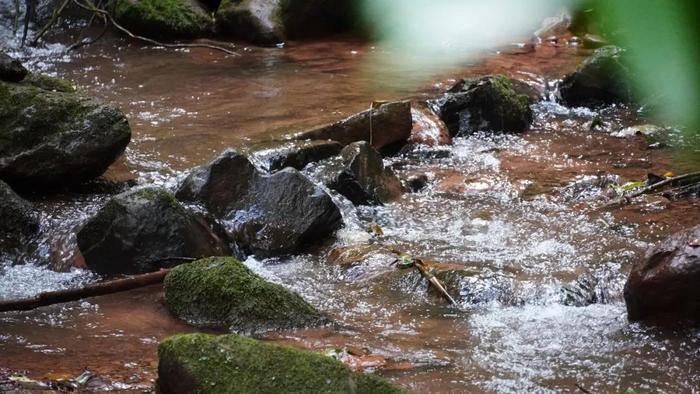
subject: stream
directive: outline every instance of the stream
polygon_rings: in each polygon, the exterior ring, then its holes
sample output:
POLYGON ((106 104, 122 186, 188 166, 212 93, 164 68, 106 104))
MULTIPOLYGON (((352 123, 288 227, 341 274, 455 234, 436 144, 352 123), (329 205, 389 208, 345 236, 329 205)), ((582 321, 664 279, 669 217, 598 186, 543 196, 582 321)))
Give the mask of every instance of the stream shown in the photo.
MULTIPOLYGON (((375 372, 415 392, 577 392, 581 386, 592 392, 615 392, 627 389, 673 393, 697 393, 700 386, 700 329, 661 329, 627 321, 622 289, 631 266, 655 241, 698 222, 700 205, 697 201, 659 202, 652 197, 621 209, 603 209, 607 175, 623 182, 645 179, 647 173, 682 172, 690 167, 667 149, 649 149, 641 137, 615 138, 609 133, 642 122, 634 111, 616 106, 598 111, 564 107, 549 99, 534 104, 535 121, 530 131, 521 135, 478 134, 456 139, 451 146, 424 148, 384 160, 403 179, 427 175, 428 187, 388 205, 356 207, 337 196, 346 223, 333 240, 300 255, 262 260, 247 258, 245 264, 264 277, 296 291, 338 323, 333 327, 268 333, 265 339, 323 352, 336 348, 359 348, 392 361, 375 372), (453 307, 431 291, 416 270, 396 268, 387 247, 396 247, 437 267, 459 305, 453 307), (590 131, 590 121, 603 118, 603 127, 590 131)), ((246 147, 254 142, 342 118, 368 108, 372 100, 423 99, 439 96, 459 78, 502 73, 546 92, 591 52, 574 47, 542 45, 530 51, 513 46, 438 75, 404 70, 368 60, 385 49, 349 40, 291 43, 285 48, 237 48, 242 56, 232 57, 202 49, 174 50, 137 46, 112 36, 67 57, 60 46, 30 52, 14 51, 29 68, 69 79, 86 92, 118 105, 128 114, 134 136, 124 156, 106 173, 106 179, 174 188, 189 168, 206 163, 227 147, 246 147)), ((171 316, 163 305, 160 285, 30 311, 0 314, 0 367, 24 371, 32 378, 70 378, 88 368, 104 380, 104 389, 134 393, 152 389, 156 374, 158 341, 171 334, 196 331, 171 316)), ((74 287, 98 278, 75 264, 75 230, 111 196, 108 192, 82 192, 29 196, 41 214, 44 234, 38 254, 0 263, 0 300, 27 297, 44 291, 74 287)), ((312 164, 303 171, 313 179, 319 164, 312 164)))

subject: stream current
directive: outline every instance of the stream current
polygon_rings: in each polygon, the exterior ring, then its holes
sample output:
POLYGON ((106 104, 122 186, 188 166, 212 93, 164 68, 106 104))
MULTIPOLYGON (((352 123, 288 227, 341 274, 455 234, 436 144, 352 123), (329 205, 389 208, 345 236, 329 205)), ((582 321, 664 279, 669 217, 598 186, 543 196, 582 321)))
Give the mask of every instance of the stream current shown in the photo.
MULTIPOLYGON (((296 291, 339 324, 334 328, 269 333, 266 339, 320 351, 336 348, 360 348, 391 361, 374 371, 416 392, 576 392, 579 386, 596 393, 632 389, 665 392, 697 392, 700 385, 700 330, 690 329, 663 330, 627 321, 622 290, 630 266, 654 241, 697 222, 700 206, 695 202, 661 202, 650 199, 617 211, 597 209, 608 190, 599 179, 610 174, 623 181, 643 179, 647 172, 684 171, 683 165, 667 150, 648 150, 640 138, 620 139, 608 135, 622 127, 642 123, 635 112, 619 106, 598 111, 565 108, 548 99, 533 105, 536 117, 532 130, 522 135, 477 134, 455 140, 451 146, 421 149, 384 160, 403 179, 426 174, 428 187, 385 206, 355 208, 337 195, 346 223, 333 240, 300 255, 263 260, 250 258, 244 263, 263 276, 296 291), (460 305, 452 307, 431 292, 417 271, 396 269, 386 247, 396 247, 430 263, 439 273, 460 305), (597 116, 604 120, 602 129, 591 131, 589 125, 597 116)), ((135 135, 124 156, 108 172, 105 178, 173 188, 188 168, 208 162, 226 147, 244 147, 258 140, 338 119, 367 108, 372 100, 435 97, 460 78, 501 72, 546 92, 590 52, 578 48, 542 46, 532 51, 507 50, 437 75, 366 64, 380 48, 350 41, 294 43, 283 49, 238 48, 242 56, 230 57, 204 50, 170 50, 135 46, 111 37, 67 57, 59 45, 29 52, 13 51, 32 69, 70 79, 81 89, 120 106, 128 115, 135 135)), ((0 367, 26 371, 34 378, 74 377, 86 367, 96 372, 111 390, 139 391, 153 386, 158 341, 167 335, 195 330, 170 316, 162 304, 161 287, 153 287, 24 312, 0 314, 0 367)), ((41 214, 44 233, 38 255, 7 258, 0 266, 0 299, 14 299, 97 280, 93 274, 74 266, 75 230, 108 199, 110 194, 87 192, 29 196, 41 214), (49 269, 48 260, 61 272, 49 269)), ((320 163, 304 169, 312 179, 320 163)))

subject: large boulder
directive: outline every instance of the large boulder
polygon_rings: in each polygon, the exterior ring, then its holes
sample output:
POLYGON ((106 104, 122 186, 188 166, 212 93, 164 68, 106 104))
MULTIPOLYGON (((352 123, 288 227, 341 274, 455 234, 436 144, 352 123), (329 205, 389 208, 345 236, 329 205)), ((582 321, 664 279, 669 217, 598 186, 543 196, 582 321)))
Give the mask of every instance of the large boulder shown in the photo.
POLYGON ((100 274, 108 276, 123 274, 136 274, 154 271, 180 263, 183 258, 199 258, 213 256, 231 255, 231 251, 224 232, 204 215, 190 211, 175 199, 173 195, 164 190, 153 188, 127 191, 114 197, 77 232, 77 243, 88 267, 100 274))
POLYGON ((12 184, 24 185, 73 183, 91 179, 100 175, 121 155, 131 138, 131 132, 125 115, 116 107, 70 92, 63 81, 53 82, 48 77, 32 77, 20 83, 0 83, 0 178, 12 184))
POLYGON ((288 39, 297 39, 322 37, 346 31, 353 28, 357 25, 357 3, 350 0, 223 0, 216 13, 216 27, 220 33, 249 41, 256 44, 267 45, 272 45, 283 42, 288 39))
POLYGON ((399 198, 402 192, 402 187, 401 183, 392 170, 384 166, 381 154, 366 142, 360 141, 346 146, 341 153, 340 157, 331 160, 325 164, 321 170, 321 178, 326 185, 344 196, 357 205, 372 205, 390 202, 399 198))
POLYGON ((25 78, 29 71, 17 60, 13 58, 2 52, 0 52, 0 80, 10 82, 19 82, 25 78))
POLYGON ((307 164, 323 160, 339 154, 344 146, 335 141, 329 140, 305 140, 303 141, 282 141, 265 143, 254 147, 251 155, 256 162, 264 169, 271 172, 290 167, 302 170, 307 164))
POLYGON ((649 250, 643 260, 639 260, 634 264, 624 289, 624 295, 629 319, 633 321, 640 320, 660 320, 667 318, 666 322, 673 322, 685 318, 700 321, 700 251, 700 225, 692 229, 674 234, 649 250))
POLYGON ((303 246, 321 241, 330 235, 343 224, 340 211, 328 194, 295 169, 287 168, 273 174, 267 174, 257 169, 247 157, 233 150, 228 150, 211 163, 193 170, 183 182, 176 194, 180 200, 201 203, 216 216, 222 219, 228 231, 245 252, 264 257, 297 252, 303 246))
POLYGON ((200 327, 229 329, 236 332, 260 332, 270 330, 300 328, 319 325, 327 322, 327 318, 310 305, 300 296, 279 285, 270 283, 251 271, 243 264, 231 257, 212 257, 176 267, 167 275, 164 285, 166 305, 173 314, 193 325, 200 327))
POLYGON ((218 336, 203 334, 185 334, 167 338, 159 345, 158 386, 162 394, 209 393, 374 393, 378 394, 405 393, 404 390, 374 375, 355 372, 338 360, 321 354, 263 342, 236 335, 226 335, 218 336))
POLYGON ((343 120, 299 133, 295 135, 295 139, 305 140, 310 139, 331 139, 345 145, 358 141, 368 141, 377 149, 398 145, 405 144, 411 134, 412 124, 411 106, 409 101, 401 101, 382 104, 372 109, 351 116, 343 120))
POLYGON ((480 130, 517 133, 527 130, 532 122, 533 116, 528 96, 517 92, 513 84, 507 77, 500 75, 493 75, 470 81, 459 88, 447 94, 442 98, 432 103, 434 107, 453 135, 467 135, 480 130))
POLYGON ((25 244, 27 240, 36 234, 39 228, 39 220, 30 203, 19 196, 5 183, 0 180, 0 222, 0 252, 13 250, 18 248, 25 244))
POLYGON ((211 14, 215 9, 210 9, 205 4, 195 0, 117 0, 114 12, 114 16, 118 23, 135 33, 154 38, 172 39, 181 38, 195 38, 209 35, 213 30, 213 21, 211 14))
POLYGON ((614 46, 605 46, 594 51, 592 55, 581 63, 577 68, 575 72, 565 77, 559 86, 559 93, 564 104, 571 106, 579 106, 594 107, 616 103, 634 103, 632 79, 630 71, 624 60, 624 52, 621 48, 614 46))

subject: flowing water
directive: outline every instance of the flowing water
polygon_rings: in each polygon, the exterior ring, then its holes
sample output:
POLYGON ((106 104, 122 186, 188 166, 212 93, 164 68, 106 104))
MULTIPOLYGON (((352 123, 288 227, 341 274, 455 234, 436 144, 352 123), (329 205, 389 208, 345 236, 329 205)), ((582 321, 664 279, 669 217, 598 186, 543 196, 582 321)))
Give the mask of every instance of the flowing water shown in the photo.
MULTIPOLYGON (((609 132, 641 121, 627 108, 610 108, 600 112, 564 108, 549 100, 535 104, 536 121, 532 131, 520 136, 496 136, 483 133, 456 139, 450 147, 425 148, 385 160, 404 179, 425 174, 428 187, 385 206, 356 208, 336 196, 344 212, 345 226, 332 242, 296 256, 264 260, 248 259, 246 264, 265 277, 297 291, 338 323, 332 327, 267 334, 267 339, 321 351, 336 348, 361 349, 390 361, 376 372, 416 392, 524 392, 577 391, 579 386, 597 393, 630 388, 663 392, 697 392, 700 385, 700 331, 691 328, 661 329, 627 322, 621 290, 632 263, 653 243, 669 233, 698 223, 700 203, 647 200, 619 210, 601 209, 610 180, 639 180, 649 172, 683 171, 685 167, 666 150, 649 150, 641 139, 611 138, 609 132), (452 307, 431 291, 416 270, 396 268, 392 247, 426 260, 459 303, 452 307), (602 130, 588 130, 595 117, 605 120, 602 130)), ((456 78, 504 72, 545 92, 589 52, 570 47, 543 46, 531 51, 509 50, 436 76, 369 62, 382 49, 351 41, 293 43, 284 49, 239 48, 240 58, 198 49, 176 51, 140 47, 113 37, 68 57, 59 49, 16 53, 32 67, 70 79, 80 87, 125 109, 135 136, 124 157, 108 171, 107 178, 173 187, 188 168, 207 162, 228 146, 236 147, 342 117, 367 108, 372 100, 433 97, 448 88, 456 78)), ((87 367, 97 373, 111 390, 137 391, 151 388, 155 377, 157 342, 167 335, 195 330, 169 316, 162 303, 161 287, 155 286, 26 312, 0 314, 0 367, 23 370, 35 378, 73 377, 87 367)), ((43 239, 37 256, 23 256, 24 265, 5 261, 0 270, 0 299, 13 299, 96 280, 74 260, 74 232, 110 195, 86 191, 31 197, 42 214, 43 239), (45 260, 65 269, 61 273, 46 268, 45 260)), ((322 162, 304 169, 312 179, 322 162)))

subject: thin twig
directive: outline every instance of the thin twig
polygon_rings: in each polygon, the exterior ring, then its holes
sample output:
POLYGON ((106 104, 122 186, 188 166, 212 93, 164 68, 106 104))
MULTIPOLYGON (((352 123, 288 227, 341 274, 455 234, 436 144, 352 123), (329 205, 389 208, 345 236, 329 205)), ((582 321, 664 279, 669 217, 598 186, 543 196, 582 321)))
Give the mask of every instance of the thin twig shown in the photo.
POLYGON ((20 0, 14 0, 15 10, 15 15, 13 21, 13 36, 15 36, 19 27, 19 19, 21 10, 20 7, 20 0))
POLYGON ((592 394, 591 391, 588 390, 583 387, 577 383, 576 382, 575 386, 584 393, 587 394, 592 394))
POLYGON ((208 44, 170 44, 164 43, 145 37, 137 35, 133 33, 116 22, 110 13, 103 9, 98 8, 89 0, 84 4, 78 0, 73 0, 75 4, 82 8, 94 13, 98 13, 102 15, 116 28, 125 34, 132 38, 139 40, 158 46, 169 48, 206 48, 216 50, 235 56, 241 56, 236 52, 232 51, 222 47, 208 44))
MULTIPOLYGON (((103 28, 99 35, 93 39, 85 38, 83 37, 82 33, 78 40, 68 47, 67 51, 70 52, 81 47, 93 44, 100 39, 105 35, 109 27, 106 18, 102 15, 99 17, 103 19, 103 28)), ((92 16, 97 15, 96 13, 92 16)))
POLYGON ((31 9, 32 11, 31 2, 33 0, 25 0, 25 14, 23 32, 21 43, 20 47, 24 47, 28 31, 30 17, 31 15, 31 9))

